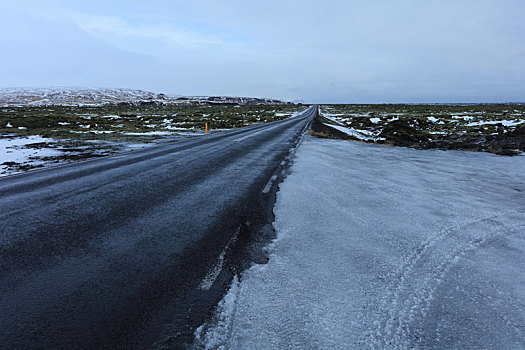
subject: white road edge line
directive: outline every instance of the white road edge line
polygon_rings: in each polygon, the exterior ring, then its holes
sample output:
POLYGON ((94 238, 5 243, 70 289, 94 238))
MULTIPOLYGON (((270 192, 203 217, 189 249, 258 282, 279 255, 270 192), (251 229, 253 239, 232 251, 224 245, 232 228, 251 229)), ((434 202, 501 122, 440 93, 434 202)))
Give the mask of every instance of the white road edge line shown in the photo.
POLYGON ((277 175, 273 175, 269 180, 265 187, 263 188, 262 193, 266 194, 267 193, 269 192, 272 186, 274 181, 277 179, 277 175))
POLYGON ((240 225, 236 230, 233 236, 223 250, 219 256, 217 262, 210 270, 200 283, 199 288, 202 290, 209 290, 219 275, 223 267, 225 257, 230 247, 237 239, 239 235, 240 231, 240 225))

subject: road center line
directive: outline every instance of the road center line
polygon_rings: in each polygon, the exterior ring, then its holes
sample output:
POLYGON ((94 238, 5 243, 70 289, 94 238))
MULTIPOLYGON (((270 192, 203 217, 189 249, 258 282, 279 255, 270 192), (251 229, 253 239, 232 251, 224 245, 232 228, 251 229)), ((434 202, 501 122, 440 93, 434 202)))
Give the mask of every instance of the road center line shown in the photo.
POLYGON ((277 125, 275 126, 254 132, 244 136, 234 139, 233 142, 238 142, 246 139, 264 132, 267 131, 271 130, 280 126, 281 125, 277 125))

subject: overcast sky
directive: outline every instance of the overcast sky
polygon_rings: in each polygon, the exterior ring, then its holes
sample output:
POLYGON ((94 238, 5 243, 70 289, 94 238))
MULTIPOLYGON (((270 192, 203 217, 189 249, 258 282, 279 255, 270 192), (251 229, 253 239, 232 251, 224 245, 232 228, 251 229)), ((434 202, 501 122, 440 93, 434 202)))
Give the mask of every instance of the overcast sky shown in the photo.
POLYGON ((42 86, 128 87, 180 95, 225 95, 271 97, 308 102, 347 102, 368 103, 391 102, 474 102, 525 101, 525 1, 521 0, 287 0, 232 0, 228 1, 174 0, 154 1, 112 0, 0 0, 0 87, 42 86))

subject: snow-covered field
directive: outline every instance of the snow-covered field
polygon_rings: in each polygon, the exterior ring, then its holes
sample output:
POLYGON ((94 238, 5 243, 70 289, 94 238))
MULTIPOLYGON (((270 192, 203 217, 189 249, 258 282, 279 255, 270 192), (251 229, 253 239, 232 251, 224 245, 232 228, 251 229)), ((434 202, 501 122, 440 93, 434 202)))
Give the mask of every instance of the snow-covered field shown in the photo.
POLYGON ((21 173, 33 169, 59 165, 90 158, 114 154, 118 152, 130 151, 153 146, 156 143, 134 142, 119 142, 89 141, 80 142, 76 140, 56 140, 52 138, 47 138, 36 135, 31 135, 21 136, 15 134, 11 135, 0 135, 0 177, 10 175, 21 173))
POLYGON ((21 163, 26 161, 31 158, 51 156, 55 156, 61 153, 56 150, 44 147, 38 148, 28 148, 27 145, 32 144, 45 144, 54 140, 36 135, 32 135, 24 137, 0 137, 0 163, 9 162, 14 162, 21 163))
POLYGON ((319 139, 308 136, 298 150, 291 174, 281 183, 275 208, 277 238, 269 247, 270 259, 267 265, 255 265, 233 281, 230 291, 219 304, 216 315, 196 332, 197 343, 205 349, 430 349, 525 349, 525 156, 505 157, 484 153, 412 149, 319 139))

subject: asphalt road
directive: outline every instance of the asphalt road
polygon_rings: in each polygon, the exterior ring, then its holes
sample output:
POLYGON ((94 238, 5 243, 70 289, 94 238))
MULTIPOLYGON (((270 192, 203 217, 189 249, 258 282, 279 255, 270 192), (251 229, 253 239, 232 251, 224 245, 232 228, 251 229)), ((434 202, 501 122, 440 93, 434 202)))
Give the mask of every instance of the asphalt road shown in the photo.
POLYGON ((287 167, 286 160, 314 115, 315 109, 311 107, 305 114, 290 119, 163 145, 145 150, 4 178, 0 182, 0 347, 7 349, 48 348, 58 349, 99 348, 146 348, 152 345, 178 347, 190 342, 193 330, 209 313, 211 305, 220 298, 232 272, 253 256, 252 241, 267 228, 274 199, 276 177, 287 167))

